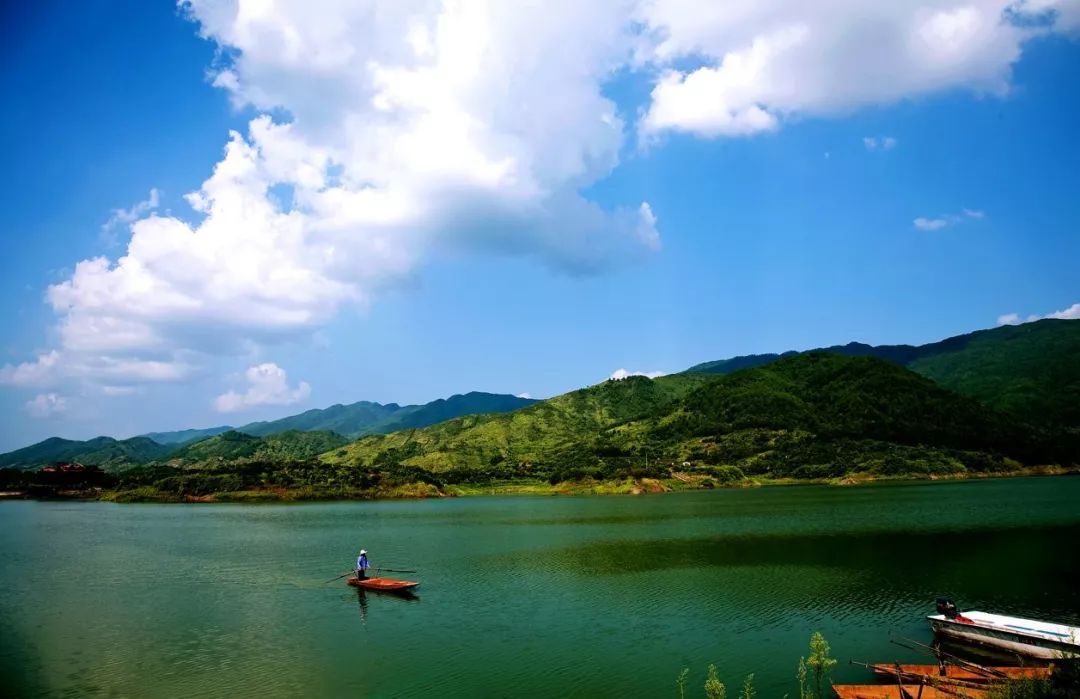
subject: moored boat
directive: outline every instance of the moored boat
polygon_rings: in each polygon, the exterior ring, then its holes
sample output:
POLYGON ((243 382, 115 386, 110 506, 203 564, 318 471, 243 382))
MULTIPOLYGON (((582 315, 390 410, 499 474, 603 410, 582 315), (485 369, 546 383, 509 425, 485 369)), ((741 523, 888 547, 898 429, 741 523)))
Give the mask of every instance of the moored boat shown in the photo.
POLYGON ((937 603, 938 614, 927 617, 930 625, 936 635, 963 643, 978 645, 1043 660, 1054 660, 1059 658, 1080 656, 1080 628, 1066 625, 974 611, 959 613, 951 600, 939 599, 937 603))
POLYGON ((916 696, 922 699, 984 699, 989 693, 987 689, 980 689, 952 686, 936 688, 930 685, 908 684, 904 685, 890 684, 878 685, 833 685, 833 690, 839 699, 909 699, 916 696))
POLYGON ((950 665, 941 666, 930 664, 897 664, 880 663, 868 666, 881 679, 894 680, 898 677, 904 682, 918 683, 924 678, 930 681, 951 681, 977 685, 995 683, 1005 680, 1046 679, 1051 675, 1050 667, 983 667, 972 664, 972 669, 950 665))
POLYGON ((347 580, 348 584, 352 586, 368 590, 390 592, 403 592, 410 591, 419 586, 419 582, 394 579, 387 578, 375 577, 360 579, 354 577, 347 580))

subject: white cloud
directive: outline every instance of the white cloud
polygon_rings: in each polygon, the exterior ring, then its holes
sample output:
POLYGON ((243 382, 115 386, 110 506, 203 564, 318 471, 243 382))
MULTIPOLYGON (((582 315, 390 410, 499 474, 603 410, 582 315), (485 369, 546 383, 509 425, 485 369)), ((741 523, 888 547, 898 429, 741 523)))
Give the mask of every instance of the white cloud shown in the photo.
POLYGON ((526 392, 522 392, 518 394, 516 394, 516 397, 524 399, 531 399, 532 397, 530 393, 526 392))
POLYGON ((322 1, 263 4, 194 0, 180 5, 202 35, 223 50, 212 80, 236 103, 279 115, 254 117, 244 134, 232 132, 222 158, 202 186, 185 197, 196 214, 190 220, 171 215, 146 215, 160 202, 157 191, 131 209, 115 211, 107 227, 130 223, 131 236, 122 255, 81 260, 68 278, 48 288, 47 298, 58 318, 58 357, 52 380, 95 366, 88 358, 149 360, 183 366, 209 355, 236 355, 251 345, 312 335, 346 304, 364 307, 386 287, 408 281, 425 259, 451 248, 531 256, 556 269, 578 274, 596 271, 660 248, 656 217, 646 201, 606 209, 579 193, 616 167, 625 130, 614 103, 602 94, 603 83, 631 51, 629 1, 595 5, 567 0, 544 4, 322 1))
POLYGON ((289 386, 285 370, 273 363, 264 363, 247 368, 245 375, 247 390, 242 393, 231 390, 217 397, 214 402, 214 408, 220 412, 234 412, 258 406, 273 405, 288 405, 302 401, 310 396, 310 385, 302 380, 294 388, 289 386))
POLYGON ((101 393, 106 396, 113 397, 133 395, 139 392, 139 388, 134 386, 116 385, 103 385, 101 388, 101 393))
POLYGON ((1076 303, 1067 308, 1047 314, 1042 316, 1033 314, 1023 318, 1017 313, 1010 313, 999 316, 997 320, 997 325, 1016 325, 1043 319, 1054 319, 1071 320, 1080 319, 1080 303, 1076 303))
POLYGON ((880 137, 864 137, 862 140, 864 145, 867 150, 881 150, 885 151, 893 149, 897 145, 897 141, 894 137, 886 136, 880 137))
POLYGON ((658 371, 649 372, 635 371, 631 371, 621 368, 615 371, 610 375, 609 380, 621 380, 633 376, 643 376, 651 379, 666 375, 666 372, 658 371))
POLYGON ((37 394, 34 398, 26 402, 25 407, 32 417, 39 418, 46 418, 56 414, 66 412, 68 408, 67 398, 55 393, 37 394))
POLYGON ((50 386, 73 380, 85 380, 107 386, 109 381, 156 382, 179 381, 188 378, 196 369, 186 358, 190 354, 176 351, 166 358, 144 358, 128 355, 115 356, 82 352, 51 351, 40 354, 34 361, 14 365, 8 364, 0 369, 0 384, 20 386, 50 386))
POLYGON ((1016 325, 1023 322, 1018 313, 1008 313, 998 317, 997 322, 998 325, 1016 325))
POLYGON ((1048 314, 1045 318, 1062 319, 1080 319, 1080 303, 1076 303, 1065 309, 1048 314))
POLYGON ((54 350, 39 355, 34 361, 21 363, 16 365, 7 364, 0 369, 0 384, 23 386, 43 385, 51 380, 53 372, 60 359, 60 353, 54 350))
POLYGON ((114 208, 111 215, 101 228, 103 234, 110 235, 114 229, 120 226, 130 224, 157 208, 160 204, 160 192, 155 188, 151 188, 147 199, 137 203, 128 209, 114 208))
POLYGON ((940 229, 948 225, 948 221, 944 218, 934 218, 930 219, 922 217, 917 217, 913 222, 914 226, 920 230, 931 231, 940 229))
POLYGON ((887 3, 838 0, 810 5, 783 0, 701 3, 688 0, 614 0, 602 3, 405 0, 281 0, 271 3, 181 0, 181 9, 220 51, 210 79, 236 104, 259 112, 243 133, 233 132, 209 178, 187 196, 193 216, 152 215, 161 200, 157 190, 129 209, 116 209, 106 226, 131 225, 123 254, 83 260, 45 295, 57 317, 56 342, 36 361, 0 368, 0 382, 43 385, 73 378, 107 385, 183 379, 202 369, 211 355, 237 356, 255 346, 313 335, 346 305, 365 307, 387 287, 408 282, 427 259, 450 250, 529 256, 565 273, 592 273, 661 248, 657 216, 647 201, 625 201, 608 208, 582 194, 617 167, 628 129, 604 89, 614 74, 627 71, 655 83, 638 125, 645 140, 672 129, 709 136, 744 135, 778 128, 791 116, 833 114, 952 87, 1003 94, 1024 39, 1077 25, 1073 6, 1042 0, 1013 4, 1015 16, 1056 9, 1044 23, 1009 21, 1002 1, 887 3))
POLYGON ((667 130, 691 132, 701 136, 739 136, 778 129, 785 120, 801 116, 837 115, 872 104, 885 104, 946 89, 961 89, 998 95, 1008 93, 1012 67, 1028 39, 1056 31, 1069 33, 1079 26, 1080 4, 1073 0, 923 0, 895 3, 852 0, 806 3, 789 0, 736 0, 706 4, 693 0, 654 0, 640 3, 636 15, 653 41, 643 43, 636 54, 639 61, 664 68, 639 127, 646 136, 667 130), (691 62, 690 68, 669 69, 676 61, 691 62))
POLYGON ((985 217, 985 212, 979 210, 975 210, 964 208, 961 214, 947 214, 934 218, 919 217, 913 220, 913 224, 917 229, 925 231, 933 231, 962 222, 968 219, 981 220, 985 217))

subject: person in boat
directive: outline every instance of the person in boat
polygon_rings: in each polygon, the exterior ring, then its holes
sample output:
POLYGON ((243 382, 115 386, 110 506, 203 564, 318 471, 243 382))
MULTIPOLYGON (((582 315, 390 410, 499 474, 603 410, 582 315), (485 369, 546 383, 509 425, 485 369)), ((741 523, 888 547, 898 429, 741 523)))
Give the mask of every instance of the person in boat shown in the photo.
POLYGON ((367 556, 367 551, 361 548, 356 565, 356 579, 361 580, 367 578, 366 572, 369 567, 369 562, 367 556))

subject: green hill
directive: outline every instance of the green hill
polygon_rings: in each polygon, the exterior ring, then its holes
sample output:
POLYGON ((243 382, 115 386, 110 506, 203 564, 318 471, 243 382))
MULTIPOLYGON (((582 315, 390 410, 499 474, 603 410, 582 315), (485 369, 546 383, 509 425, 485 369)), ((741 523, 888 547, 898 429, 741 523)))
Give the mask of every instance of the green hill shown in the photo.
POLYGON ((337 404, 324 409, 312 409, 299 414, 272 421, 254 422, 235 429, 240 432, 251 435, 263 436, 279 432, 294 430, 309 431, 320 430, 331 431, 348 436, 358 436, 372 426, 386 420, 402 408, 396 404, 382 404, 365 401, 362 401, 347 405, 337 404))
POLYGON ((909 363, 910 368, 946 387, 1033 422, 1054 423, 1080 428, 1080 321, 1048 319, 1014 326, 1007 326, 969 334, 963 346, 922 356, 909 363))
MULTIPOLYGON (((1030 323, 978 331, 919 346, 905 345, 874 346, 858 343, 810 350, 854 357, 875 357, 906 366, 946 387, 1031 422, 1050 422, 1080 428, 1080 361, 1080 322, 1065 320, 1048 319, 1030 323)), ((748 355, 696 365, 686 371, 692 373, 726 374, 742 369, 762 366, 800 353, 788 352, 783 354, 748 355)))
POLYGON ((105 467, 113 467, 125 464, 140 463, 162 457, 172 449, 145 437, 136 437, 125 440, 117 440, 110 437, 101 436, 89 440, 81 441, 53 437, 33 445, 0 455, 0 467, 33 468, 60 462, 77 462, 105 467))
POLYGON ((258 437, 235 431, 229 431, 185 446, 169 455, 169 462, 190 465, 220 464, 226 462, 257 461, 278 462, 301 461, 346 444, 348 439, 336 433, 327 431, 306 431, 292 430, 262 437, 258 437))
POLYGON ((652 380, 637 376, 573 392, 509 414, 461 418, 423 429, 368 437, 323 455, 325 461, 374 469, 403 466, 438 472, 502 470, 515 473, 554 474, 571 470, 604 476, 643 469, 646 453, 660 470, 687 462, 693 467, 737 466, 746 473, 776 476, 824 476, 862 470, 878 472, 984 470, 1005 468, 1011 465, 1061 462, 1076 458, 1068 443, 1017 423, 1007 415, 945 389, 908 370, 884 360, 807 353, 720 377, 689 373, 652 380))
POLYGON ((675 411, 648 424, 647 435, 653 445, 671 447, 680 459, 737 466, 749 474, 803 477, 839 476, 851 472, 902 473, 998 470, 1008 466, 1006 459, 1023 464, 1074 463, 1080 455, 1069 435, 1048 432, 1017 422, 1014 417, 948 390, 911 371, 884 360, 813 353, 786 358, 766 366, 732 374, 705 385, 688 396, 675 411))
POLYGON ((231 426, 218 426, 214 427, 201 429, 189 429, 167 432, 156 432, 148 433, 139 436, 148 438, 162 445, 181 445, 214 436, 233 429, 231 426))
POLYGON ((261 436, 289 430, 317 430, 332 431, 351 437, 389 432, 407 428, 423 427, 456 417, 470 414, 506 412, 530 405, 537 401, 509 395, 472 392, 440 399, 421 405, 401 406, 395 403, 385 404, 363 401, 347 405, 335 405, 325 409, 316 409, 274 421, 252 423, 235 429, 250 435, 261 436))
POLYGON ((559 396, 510 413, 465 416, 422 429, 400 431, 386 435, 369 436, 323 457, 329 462, 363 464, 372 466, 406 464, 434 471, 443 471, 456 468, 481 468, 500 463, 527 465, 547 459, 551 454, 565 451, 617 424, 645 417, 672 404, 697 386, 707 381, 708 377, 688 374, 662 377, 654 380, 639 377, 607 382, 559 396))

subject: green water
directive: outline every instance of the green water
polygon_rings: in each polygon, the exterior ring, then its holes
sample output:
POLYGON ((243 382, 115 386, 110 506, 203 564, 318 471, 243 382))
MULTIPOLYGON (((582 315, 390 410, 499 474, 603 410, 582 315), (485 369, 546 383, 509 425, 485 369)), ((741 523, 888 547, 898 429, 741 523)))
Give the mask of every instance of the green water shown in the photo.
POLYGON ((714 661, 732 691, 746 673, 755 672, 761 699, 794 692, 794 669, 813 629, 823 630, 841 661, 837 678, 854 681, 867 677, 846 660, 903 661, 921 657, 889 643, 889 632, 930 641, 924 618, 939 593, 956 596, 964 607, 1080 623, 1080 478, 1057 478, 836 488, 807 486, 633 497, 559 498, 468 498, 428 501, 255 506, 0 502, 0 671, 6 696, 566 696, 675 696, 674 680, 681 667, 691 667, 692 696, 699 696, 706 665, 714 661), (370 550, 373 561, 419 568, 419 599, 410 601, 321 582, 349 567, 360 545, 370 550))

